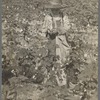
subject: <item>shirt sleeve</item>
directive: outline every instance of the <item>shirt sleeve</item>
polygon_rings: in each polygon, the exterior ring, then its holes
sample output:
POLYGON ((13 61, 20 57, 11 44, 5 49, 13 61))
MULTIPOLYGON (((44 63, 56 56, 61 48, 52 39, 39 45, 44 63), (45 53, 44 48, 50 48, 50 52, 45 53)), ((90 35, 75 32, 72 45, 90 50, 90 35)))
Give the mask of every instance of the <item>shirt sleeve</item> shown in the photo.
POLYGON ((70 24, 70 19, 69 21, 68 16, 64 16, 63 21, 64 30, 68 31, 66 30, 70 29, 71 25, 70 24))
POLYGON ((47 15, 44 20, 43 27, 43 32, 46 32, 48 30, 52 30, 53 26, 52 28, 52 18, 48 15, 47 15))

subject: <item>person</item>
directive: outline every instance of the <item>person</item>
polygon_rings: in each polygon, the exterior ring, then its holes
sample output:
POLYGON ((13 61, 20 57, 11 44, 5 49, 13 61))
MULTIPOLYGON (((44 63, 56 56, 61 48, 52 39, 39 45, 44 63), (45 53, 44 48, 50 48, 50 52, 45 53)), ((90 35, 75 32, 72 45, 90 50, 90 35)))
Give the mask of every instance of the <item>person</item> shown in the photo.
POLYGON ((59 65, 55 72, 55 76, 58 84, 59 86, 63 86, 65 85, 66 87, 67 81, 67 75, 64 71, 63 66, 67 59, 70 53, 70 50, 71 48, 67 42, 66 34, 67 32, 70 28, 71 27, 70 22, 67 15, 62 12, 61 9, 67 6, 63 4, 62 1, 63 0, 49 0, 47 4, 44 6, 46 11, 43 25, 43 31, 44 35, 46 32, 46 37, 52 42, 49 42, 54 44, 49 44, 55 46, 56 48, 56 50, 54 49, 55 52, 54 52, 57 58, 56 63, 60 64, 59 65))
POLYGON ((65 34, 68 29, 70 29, 71 25, 70 27, 70 23, 67 15, 65 13, 64 15, 62 11, 61 13, 61 8, 65 7, 66 6, 62 4, 62 0, 49 0, 49 2, 45 7, 47 11, 47 12, 44 19, 43 28, 45 34, 46 32, 46 36, 48 36, 48 34, 51 39, 55 39, 56 49, 56 56, 60 57, 59 58, 59 60, 57 62, 61 64, 62 66, 63 64, 66 60, 66 58, 69 54, 70 50, 70 46, 68 44, 66 40, 66 38, 65 34))

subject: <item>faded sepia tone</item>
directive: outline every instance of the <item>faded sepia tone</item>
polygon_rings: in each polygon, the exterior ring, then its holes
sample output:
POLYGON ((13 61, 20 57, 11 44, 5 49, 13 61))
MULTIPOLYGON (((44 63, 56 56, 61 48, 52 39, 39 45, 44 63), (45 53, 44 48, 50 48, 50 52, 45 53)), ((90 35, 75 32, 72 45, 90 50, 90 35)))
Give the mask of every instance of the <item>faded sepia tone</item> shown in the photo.
POLYGON ((2 100, 98 100, 98 1, 96 0, 3 0, 2 3, 2 100))

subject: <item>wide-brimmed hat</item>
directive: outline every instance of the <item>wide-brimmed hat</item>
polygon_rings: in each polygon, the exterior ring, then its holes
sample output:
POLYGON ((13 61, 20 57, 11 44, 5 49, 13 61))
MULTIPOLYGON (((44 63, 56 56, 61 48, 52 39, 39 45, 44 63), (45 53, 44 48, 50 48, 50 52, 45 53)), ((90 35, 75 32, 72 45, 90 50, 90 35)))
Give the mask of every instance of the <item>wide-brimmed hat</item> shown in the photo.
POLYGON ((66 7, 66 5, 62 3, 62 0, 48 0, 46 4, 45 3, 44 8, 51 9, 60 9, 66 7))

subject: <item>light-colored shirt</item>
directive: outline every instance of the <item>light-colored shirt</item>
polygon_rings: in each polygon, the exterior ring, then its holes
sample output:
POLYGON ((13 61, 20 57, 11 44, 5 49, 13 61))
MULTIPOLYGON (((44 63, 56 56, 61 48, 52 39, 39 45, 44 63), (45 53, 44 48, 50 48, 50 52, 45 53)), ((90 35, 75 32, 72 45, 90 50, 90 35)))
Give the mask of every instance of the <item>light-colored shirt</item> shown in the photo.
POLYGON ((51 30, 55 29, 59 31, 62 31, 58 34, 65 32, 69 29, 70 29, 70 23, 68 18, 69 17, 65 15, 63 18, 58 16, 59 17, 53 17, 49 15, 46 15, 44 20, 43 27, 43 31, 46 32, 47 30, 51 30))

